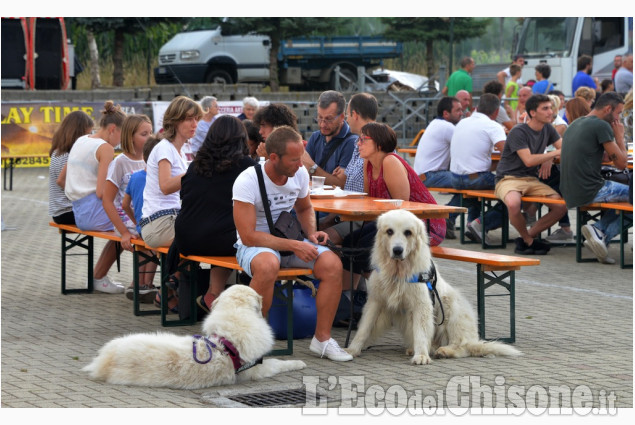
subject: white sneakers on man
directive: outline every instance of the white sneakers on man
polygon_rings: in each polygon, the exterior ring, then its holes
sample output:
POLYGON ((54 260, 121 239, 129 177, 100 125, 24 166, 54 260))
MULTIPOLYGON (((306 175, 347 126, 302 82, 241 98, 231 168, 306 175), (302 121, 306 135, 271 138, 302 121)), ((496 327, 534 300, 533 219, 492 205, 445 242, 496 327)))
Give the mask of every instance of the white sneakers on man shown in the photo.
POLYGON ((108 293, 122 293, 126 290, 123 284, 112 281, 107 275, 100 279, 94 278, 93 280, 94 290, 101 292, 108 293))
POLYGON ((599 262, 603 263, 612 264, 611 262, 607 262, 606 260, 608 256, 608 250, 607 246, 604 241, 606 236, 599 230, 595 227, 590 224, 587 224, 581 227, 581 232, 585 239, 584 245, 593 252, 596 256, 599 262))
POLYGON ((309 347, 311 352, 318 354, 321 358, 326 357, 331 360, 340 362, 349 361, 353 359, 352 355, 343 350, 333 338, 331 338, 326 341, 321 342, 317 340, 315 336, 314 336, 309 347))

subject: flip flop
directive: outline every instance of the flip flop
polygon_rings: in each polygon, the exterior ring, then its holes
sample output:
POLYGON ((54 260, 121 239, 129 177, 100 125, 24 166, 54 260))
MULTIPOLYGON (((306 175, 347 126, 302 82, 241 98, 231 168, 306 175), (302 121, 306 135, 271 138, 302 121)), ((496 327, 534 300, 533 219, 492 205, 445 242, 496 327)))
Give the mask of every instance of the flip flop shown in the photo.
MULTIPOLYGON (((159 293, 158 292, 153 302, 155 306, 156 307, 160 309, 161 307, 161 294, 159 293)), ((178 314, 178 303, 177 305, 172 307, 168 307, 169 313, 176 314, 178 314)), ((174 295, 170 295, 168 298, 168 306, 169 304, 170 300, 175 299, 174 295)))

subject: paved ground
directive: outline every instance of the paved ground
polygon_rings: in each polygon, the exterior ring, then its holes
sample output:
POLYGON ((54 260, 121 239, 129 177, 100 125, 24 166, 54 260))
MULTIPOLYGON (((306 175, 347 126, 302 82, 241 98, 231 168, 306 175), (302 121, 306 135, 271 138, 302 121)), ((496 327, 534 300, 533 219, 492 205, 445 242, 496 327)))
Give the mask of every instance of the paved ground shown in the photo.
MULTIPOLYGON (((294 358, 305 360, 307 369, 261 382, 210 390, 184 391, 116 386, 90 381, 81 369, 104 343, 121 334, 159 330, 160 325, 158 316, 134 317, 131 303, 122 295, 60 295, 60 239, 58 233, 47 225, 47 169, 19 169, 15 172, 14 191, 2 191, 2 258, 1 262, 2 340, 2 407, 192 407, 239 406, 231 397, 238 394, 276 390, 281 394, 289 389, 320 386, 322 395, 308 405, 325 406, 340 407, 384 406, 384 396, 403 405, 423 400, 425 406, 433 406, 425 413, 442 413, 433 407, 446 408, 452 414, 462 413, 456 406, 534 407, 533 413, 542 413, 545 408, 574 407, 576 413, 607 413, 603 408, 633 407, 633 271, 595 263, 575 263, 575 247, 554 247, 550 254, 541 258, 542 266, 523 269, 518 273, 516 301, 517 347, 526 354, 520 358, 474 358, 455 360, 438 360, 427 366, 411 366, 394 332, 381 339, 376 346, 352 362, 340 364, 316 358, 308 350, 309 340, 296 340, 294 358), (564 394, 560 399, 553 396, 556 387, 564 394)), ((475 268, 471 265, 438 261, 443 276, 461 290, 475 307, 475 268)), ((488 336, 505 336, 507 319, 504 298, 495 298, 488 306, 488 336)), ((131 254, 123 254, 121 274, 113 268, 110 275, 123 283, 132 281, 131 254)), ((70 265, 70 285, 80 286, 87 277, 76 259, 77 266, 70 265)), ((194 334, 198 327, 170 328, 177 334, 194 334)), ((337 329, 333 335, 343 344, 345 332, 337 329)), ((618 246, 611 246, 611 254, 619 259, 618 246)), ((447 246, 459 246, 458 241, 445 241, 447 246)), ((493 251, 511 254, 512 248, 493 251)), ((96 253, 104 243, 96 240, 96 253)), ((448 198, 440 194, 439 200, 446 203, 448 198)), ((322 412, 305 410, 304 414, 322 412)))

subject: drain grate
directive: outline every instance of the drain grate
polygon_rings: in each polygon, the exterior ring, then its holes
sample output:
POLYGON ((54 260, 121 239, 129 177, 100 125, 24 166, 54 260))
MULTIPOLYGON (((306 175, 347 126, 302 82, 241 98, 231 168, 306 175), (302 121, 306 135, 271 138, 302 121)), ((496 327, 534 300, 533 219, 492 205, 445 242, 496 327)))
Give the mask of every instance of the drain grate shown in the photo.
POLYGON ((306 404, 306 391, 302 388, 298 389, 286 390, 261 393, 255 393, 231 396, 227 397, 228 399, 245 405, 251 407, 266 407, 270 406, 306 404))

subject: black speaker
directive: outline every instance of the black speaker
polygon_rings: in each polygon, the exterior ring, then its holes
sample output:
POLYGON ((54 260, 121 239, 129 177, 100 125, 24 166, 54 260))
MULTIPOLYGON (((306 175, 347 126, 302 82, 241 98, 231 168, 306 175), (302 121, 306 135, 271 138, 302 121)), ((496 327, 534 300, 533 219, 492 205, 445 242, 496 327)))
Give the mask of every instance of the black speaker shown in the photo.
POLYGON ((26 71, 26 36, 20 19, 10 19, 2 18, 1 35, 2 88, 24 88, 24 79, 26 71))
POLYGON ((63 82, 63 73, 62 69, 63 49, 66 42, 63 38, 63 33, 60 21, 55 18, 37 18, 35 25, 35 37, 33 45, 35 55, 35 89, 41 89, 58 90, 62 88, 63 82))

